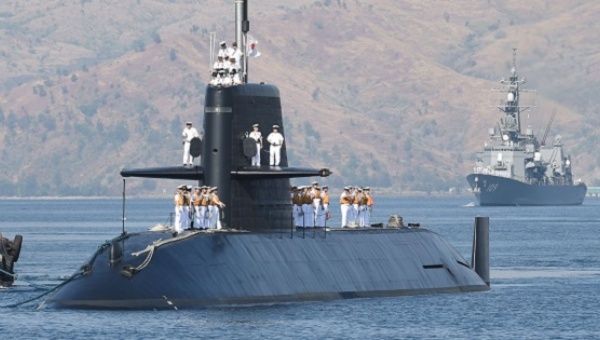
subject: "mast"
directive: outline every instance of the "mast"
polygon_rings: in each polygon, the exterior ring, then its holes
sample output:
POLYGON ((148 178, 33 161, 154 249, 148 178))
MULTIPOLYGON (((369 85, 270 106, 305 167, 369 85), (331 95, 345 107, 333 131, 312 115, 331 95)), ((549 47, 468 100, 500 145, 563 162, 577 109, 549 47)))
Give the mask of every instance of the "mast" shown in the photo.
POLYGON ((513 55, 511 73, 508 81, 503 79, 499 82, 507 87, 507 96, 503 105, 497 107, 506 114, 505 118, 502 125, 503 130, 511 132, 510 138, 516 141, 521 134, 521 113, 531 107, 521 107, 519 102, 520 100, 520 89, 521 85, 526 83, 524 78, 519 79, 517 68, 516 56, 517 54, 517 49, 513 47, 513 55))
POLYGON ((248 0, 235 0, 235 39, 238 47, 242 53, 242 60, 240 60, 242 79, 244 83, 248 83, 248 69, 247 46, 247 34, 249 31, 248 8, 248 0))

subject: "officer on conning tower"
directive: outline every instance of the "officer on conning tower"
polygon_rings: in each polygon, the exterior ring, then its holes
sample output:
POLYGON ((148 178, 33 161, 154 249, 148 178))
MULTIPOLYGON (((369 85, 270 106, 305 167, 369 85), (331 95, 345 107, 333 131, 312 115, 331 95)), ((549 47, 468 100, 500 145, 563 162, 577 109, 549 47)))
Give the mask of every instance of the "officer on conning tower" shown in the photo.
POLYGON ((267 140, 270 144, 270 166, 279 166, 280 162, 281 152, 281 148, 284 142, 284 137, 279 131, 279 125, 273 125, 273 131, 267 136, 267 140))
POLYGON ((217 71, 218 72, 221 70, 226 68, 226 65, 224 64, 224 60, 222 56, 218 56, 218 57, 217 61, 214 62, 213 67, 213 71, 217 71))
POLYGON ((261 165, 261 161, 262 139, 262 135, 259 129, 259 124, 257 123, 252 126, 253 130, 254 131, 250 132, 249 137, 256 141, 256 152, 255 156, 252 157, 251 161, 251 165, 254 166, 259 166, 261 165))
POLYGON ((193 158, 190 153, 191 139, 199 137, 198 131, 192 126, 192 122, 187 121, 182 133, 183 143, 184 147, 183 156, 183 166, 193 166, 193 158))
POLYGON ((218 57, 220 57, 225 58, 227 55, 228 57, 228 51, 226 43, 226 41, 221 41, 220 44, 220 48, 218 52, 218 57))
POLYGON ((239 62, 241 59, 242 53, 240 49, 238 48, 237 43, 236 41, 232 42, 232 47, 227 49, 228 53, 228 55, 230 58, 234 58, 239 62))

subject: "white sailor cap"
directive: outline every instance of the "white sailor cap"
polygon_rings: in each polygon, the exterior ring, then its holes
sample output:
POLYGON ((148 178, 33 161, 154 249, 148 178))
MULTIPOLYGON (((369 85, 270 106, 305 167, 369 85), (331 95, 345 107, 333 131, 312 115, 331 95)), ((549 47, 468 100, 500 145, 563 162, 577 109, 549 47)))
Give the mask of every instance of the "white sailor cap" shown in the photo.
POLYGON ((326 185, 322 186, 322 189, 328 189, 328 187, 329 186, 326 185))
POLYGON ((192 186, 191 185, 187 185, 186 188, 188 190, 192 190, 192 186))
POLYGON ((318 185, 318 182, 316 181, 314 181, 311 183, 314 187, 314 185, 318 185))
POLYGON ((371 188, 367 186, 367 187, 362 188, 366 191, 369 191, 370 189, 371 188))
POLYGON ((271 127, 274 129, 279 129, 280 127, 280 126, 276 124, 271 127))
POLYGON ((184 189, 185 187, 185 185, 181 185, 176 188, 178 189, 184 189))
POLYGON ((190 121, 188 121, 184 124, 188 125, 192 125, 192 122, 190 121))
POLYGON ((222 46, 226 45, 226 41, 221 41, 220 44, 220 46, 222 46))
POLYGON ((349 191, 351 188, 352 187, 347 186, 342 189, 349 191))
POLYGON ((259 127, 259 125, 260 124, 256 123, 251 126, 253 127, 259 127))

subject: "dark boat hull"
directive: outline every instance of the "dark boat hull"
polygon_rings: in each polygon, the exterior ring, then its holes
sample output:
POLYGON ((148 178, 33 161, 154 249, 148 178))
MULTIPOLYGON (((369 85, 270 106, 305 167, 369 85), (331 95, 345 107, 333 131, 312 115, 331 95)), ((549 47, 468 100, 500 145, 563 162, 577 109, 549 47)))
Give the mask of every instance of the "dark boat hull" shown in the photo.
POLYGON ((156 249, 148 266, 129 279, 120 272, 128 264, 138 266, 147 255, 135 257, 131 253, 143 249, 155 239, 170 237, 168 233, 148 232, 132 235, 124 241, 125 250, 123 260, 111 266, 109 259, 110 247, 100 250, 91 263, 89 272, 72 280, 62 287, 46 302, 54 307, 128 309, 164 308, 283 302, 381 296, 409 295, 439 292, 483 291, 490 289, 453 247, 435 233, 425 229, 402 229, 316 231, 296 232, 293 237, 288 233, 200 232, 156 249))
POLYGON ((477 199, 480 205, 485 206, 503 205, 508 206, 529 205, 533 206, 537 205, 541 206, 548 205, 581 205, 584 199, 587 189, 586 185, 582 183, 575 185, 533 185, 512 179, 498 176, 482 174, 471 174, 467 176, 467 180, 477 199))

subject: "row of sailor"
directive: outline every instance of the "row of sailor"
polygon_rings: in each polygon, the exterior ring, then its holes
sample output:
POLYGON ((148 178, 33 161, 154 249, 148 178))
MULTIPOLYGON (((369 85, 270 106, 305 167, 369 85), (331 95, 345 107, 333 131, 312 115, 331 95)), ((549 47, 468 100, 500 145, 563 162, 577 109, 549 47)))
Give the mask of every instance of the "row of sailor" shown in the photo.
POLYGON ((192 186, 181 185, 177 189, 174 196, 175 210, 175 214, 174 229, 177 234, 192 226, 198 229, 221 229, 220 220, 220 209, 224 208, 225 204, 220 201, 218 194, 218 187, 213 187, 203 186, 195 188, 192 193, 192 186))
POLYGON ((364 188, 358 187, 346 186, 340 197, 341 221, 342 227, 366 227, 370 226, 370 217, 374 202, 369 186, 364 188))
POLYGON ((293 219, 295 227, 302 227, 306 228, 317 227, 326 227, 326 223, 329 216, 329 201, 328 186, 324 186, 320 189, 318 182, 313 182, 311 186, 295 187, 297 186, 291 187, 291 198, 293 205, 293 219))

